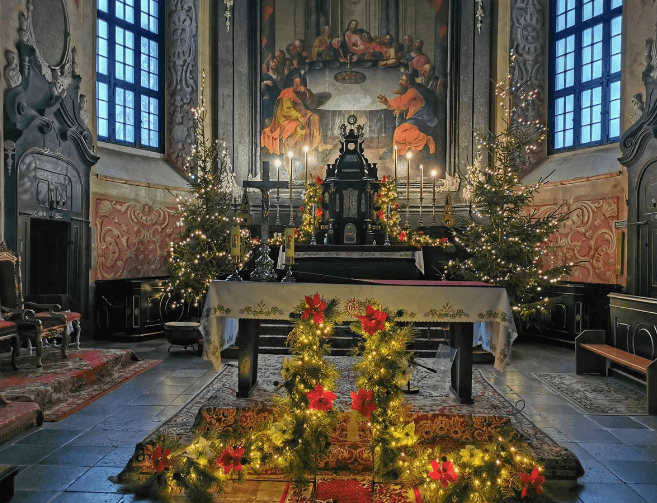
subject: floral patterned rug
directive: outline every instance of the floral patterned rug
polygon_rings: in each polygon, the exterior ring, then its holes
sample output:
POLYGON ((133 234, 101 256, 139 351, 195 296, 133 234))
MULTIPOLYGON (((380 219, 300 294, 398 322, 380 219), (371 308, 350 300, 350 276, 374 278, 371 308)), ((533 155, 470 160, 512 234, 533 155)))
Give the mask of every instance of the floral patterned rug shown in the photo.
MULTIPOLYGON (((514 407, 487 382, 478 370, 473 370, 473 405, 461 405, 449 392, 449 372, 431 373, 418 368, 411 383, 421 389, 419 394, 407 395, 410 412, 416 425, 416 431, 423 442, 439 442, 448 449, 477 441, 490 441, 502 426, 508 425, 515 429, 519 438, 531 445, 536 455, 545 465, 547 477, 559 479, 575 479, 583 474, 583 469, 574 454, 557 444, 514 407)), ((283 355, 260 355, 258 366, 258 384, 247 399, 236 398, 237 374, 236 363, 227 363, 218 375, 193 399, 176 414, 137 446, 136 456, 150 438, 164 434, 176 436, 183 442, 192 442, 195 431, 217 428, 248 429, 268 419, 271 413, 273 395, 277 393, 283 355)), ((371 463, 368 450, 362 448, 366 431, 362 431, 350 409, 350 391, 355 389, 353 367, 355 357, 327 357, 340 371, 339 389, 334 390, 337 396, 334 406, 344 412, 341 417, 332 442, 332 451, 327 460, 327 468, 360 468, 364 472, 371 463)), ((419 359, 419 363, 431 367, 433 361, 419 359)))
POLYGON ((161 360, 139 360, 131 350, 107 349, 88 349, 76 351, 69 349, 69 358, 62 359, 60 349, 44 349, 41 368, 36 368, 34 356, 27 356, 25 349, 17 361, 19 370, 13 371, 8 357, 0 359, 0 391, 8 401, 36 402, 43 411, 46 421, 58 421, 76 412, 95 400, 159 363, 161 360))
POLYGON ((564 373, 533 373, 536 377, 566 399, 576 408, 585 414, 600 415, 620 415, 624 416, 643 415, 648 415, 647 407, 646 394, 612 377, 606 377, 598 375, 580 375, 564 373))

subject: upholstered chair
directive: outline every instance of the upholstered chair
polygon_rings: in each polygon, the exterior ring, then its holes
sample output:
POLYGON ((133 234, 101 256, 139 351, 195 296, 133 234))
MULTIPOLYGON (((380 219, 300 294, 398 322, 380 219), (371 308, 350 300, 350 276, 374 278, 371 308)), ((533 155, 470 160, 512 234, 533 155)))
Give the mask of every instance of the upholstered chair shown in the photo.
POLYGON ((5 352, 7 347, 10 347, 12 352, 11 357, 12 368, 17 371, 16 359, 19 353, 20 347, 20 341, 18 333, 18 328, 16 324, 12 322, 0 319, 0 352, 5 352))

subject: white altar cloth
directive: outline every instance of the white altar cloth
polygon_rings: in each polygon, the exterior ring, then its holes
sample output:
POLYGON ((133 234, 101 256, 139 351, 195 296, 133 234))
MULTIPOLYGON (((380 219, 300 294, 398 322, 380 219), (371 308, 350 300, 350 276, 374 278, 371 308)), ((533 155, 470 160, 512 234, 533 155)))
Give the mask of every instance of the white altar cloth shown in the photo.
POLYGON ((504 288, 479 283, 453 282, 406 281, 364 284, 271 283, 214 281, 209 288, 201 320, 200 328, 205 339, 205 358, 210 360, 217 369, 221 368, 220 351, 234 343, 237 333, 238 319, 287 320, 294 308, 307 297, 319 293, 324 299, 339 298, 344 321, 355 321, 358 314, 364 314, 367 299, 376 299, 386 308, 405 311, 399 321, 414 322, 474 323, 474 345, 481 343, 483 348, 495 355, 495 369, 502 371, 510 363, 512 345, 517 333, 507 294, 504 288))

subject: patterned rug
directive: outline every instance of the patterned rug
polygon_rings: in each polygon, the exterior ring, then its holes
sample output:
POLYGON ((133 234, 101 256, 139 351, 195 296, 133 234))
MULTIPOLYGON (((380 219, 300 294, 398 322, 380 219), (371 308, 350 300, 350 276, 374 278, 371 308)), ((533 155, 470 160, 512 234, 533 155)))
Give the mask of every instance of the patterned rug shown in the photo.
POLYGON ((298 498, 292 498, 289 483, 285 488, 280 502, 311 503, 331 503, 335 502, 346 503, 422 503, 420 495, 418 491, 405 489, 395 484, 375 484, 374 493, 371 488, 371 478, 365 477, 347 478, 336 476, 323 476, 318 478, 316 491, 314 497, 305 495, 298 498))
MULTIPOLYGON (((139 360, 131 350, 105 349, 90 349, 75 351, 69 350, 69 357, 63 360, 58 349, 44 349, 41 368, 36 368, 34 356, 23 355, 17 359, 19 371, 13 371, 8 357, 0 359, 0 391, 8 401, 36 402, 43 411, 46 421, 58 421, 76 412, 95 400, 159 363, 161 360, 139 360)), ((0 406, 0 416, 4 408, 0 406)))
POLYGON ((633 388, 614 378, 595 375, 580 375, 564 373, 534 373, 533 375, 566 399, 576 408, 585 414, 600 415, 648 415, 647 409, 646 394, 633 388))
MULTIPOLYGON (((558 445, 522 414, 516 412, 512 405, 487 382, 478 370, 473 370, 473 405, 461 405, 449 392, 449 372, 433 374, 419 369, 411 382, 420 388, 420 394, 407 396, 417 432, 423 442, 432 442, 439 439, 446 448, 459 446, 465 443, 491 440, 504 425, 512 426, 522 440, 530 444, 538 458, 545 464, 546 475, 551 478, 572 480, 584 474, 580 463, 570 451, 558 445)), ((163 434, 173 435, 185 442, 192 442, 194 431, 216 428, 251 428, 268 418, 271 413, 273 395, 278 392, 277 385, 281 379, 280 372, 283 355, 260 355, 258 366, 258 384, 247 399, 236 398, 237 368, 234 363, 227 363, 219 374, 190 402, 137 446, 135 458, 152 437, 163 434)), ((331 439, 332 453, 327 461, 327 468, 362 468, 364 472, 371 463, 368 451, 362 449, 362 439, 367 433, 358 426, 355 414, 350 413, 350 391, 355 389, 352 367, 356 360, 351 357, 326 357, 340 370, 339 389, 334 390, 337 396, 334 406, 342 411, 335 437, 331 439)), ((418 359, 419 363, 430 366, 433 361, 418 359)))

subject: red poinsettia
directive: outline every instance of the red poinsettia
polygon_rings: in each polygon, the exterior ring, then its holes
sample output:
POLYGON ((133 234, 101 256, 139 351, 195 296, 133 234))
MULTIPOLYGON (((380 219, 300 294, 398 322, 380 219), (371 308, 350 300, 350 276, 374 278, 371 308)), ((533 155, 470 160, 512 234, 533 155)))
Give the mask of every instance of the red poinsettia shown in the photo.
POLYGON ((360 389, 357 393, 351 392, 352 404, 351 409, 355 410, 361 413, 364 417, 369 419, 371 412, 377 409, 376 405, 373 401, 373 391, 367 391, 364 389, 360 389))
POLYGON ((530 474, 522 473, 520 475, 521 481, 524 486, 521 493, 521 498, 524 498, 529 495, 529 491, 530 489, 534 491, 536 495, 542 494, 542 487, 541 487, 545 480, 544 476, 539 475, 539 471, 536 466, 530 474))
POLYGON ((294 233, 295 239, 298 235, 298 228, 294 228, 294 233))
POLYGON ((224 468, 224 473, 227 474, 232 470, 238 471, 242 471, 241 459, 243 455, 244 451, 243 447, 232 449, 228 446, 222 453, 219 458, 215 461, 224 468))
POLYGON ((447 488, 450 483, 454 482, 458 479, 458 475, 455 470, 451 462, 447 461, 441 463, 437 461, 431 461, 431 465, 433 469, 428 475, 429 477, 442 483, 443 487, 447 488))
POLYGON ((369 304, 366 308, 366 312, 365 316, 356 316, 361 322, 363 330, 369 335, 372 336, 376 332, 385 328, 385 323, 384 323, 388 316, 387 312, 375 309, 369 304))
POLYGON ((424 235, 424 231, 418 231, 419 236, 420 235, 424 235))
POLYGON ((385 219, 384 214, 382 210, 378 210, 376 213, 378 219, 383 220, 385 219))
POLYGON ((323 180, 318 176, 315 179, 315 183, 319 185, 323 184, 323 180))
POLYGON ((404 231, 403 231, 399 233, 398 237, 400 241, 405 241, 407 237, 407 233, 404 231))
POLYGON ((442 242, 443 244, 448 242, 449 241, 448 238, 442 238, 439 240, 441 244, 442 242))
POLYGON ((329 391, 325 390, 322 384, 318 384, 312 391, 306 393, 309 400, 308 408, 311 410, 319 410, 323 411, 332 410, 333 402, 336 398, 336 395, 329 391))
POLYGON ((395 206, 395 209, 399 210, 401 207, 399 203, 395 203, 394 208, 395 206))
POLYGON ((317 208, 316 211, 316 216, 322 216, 324 212, 323 211, 321 208, 317 208))
POLYGON ((318 324, 323 323, 325 319, 324 311, 326 308, 327 304, 324 300, 323 302, 317 292, 313 297, 305 296, 306 307, 301 317, 303 320, 308 319, 312 315, 314 324, 318 324))
POLYGON ((163 449, 162 445, 157 445, 153 450, 151 456, 151 460, 154 467, 157 472, 163 472, 165 468, 170 467, 170 462, 169 457, 171 453, 171 449, 163 449))
POLYGON ((304 212, 304 208, 305 210, 304 206, 300 206, 299 208, 299 212, 304 212))
POLYGON ((384 183, 385 183, 389 180, 388 179, 386 175, 385 174, 382 178, 381 182, 384 183))

